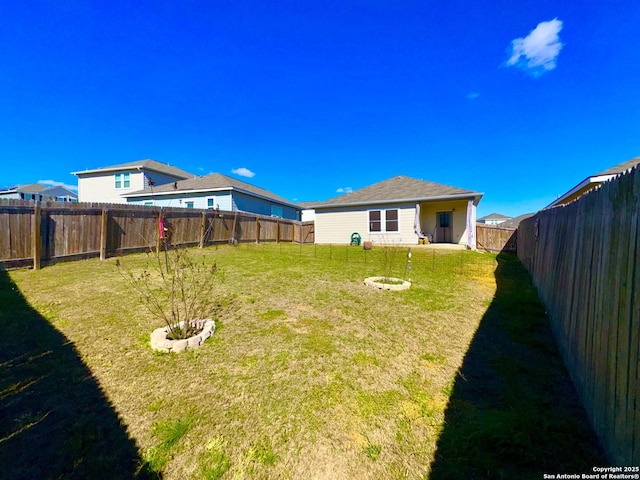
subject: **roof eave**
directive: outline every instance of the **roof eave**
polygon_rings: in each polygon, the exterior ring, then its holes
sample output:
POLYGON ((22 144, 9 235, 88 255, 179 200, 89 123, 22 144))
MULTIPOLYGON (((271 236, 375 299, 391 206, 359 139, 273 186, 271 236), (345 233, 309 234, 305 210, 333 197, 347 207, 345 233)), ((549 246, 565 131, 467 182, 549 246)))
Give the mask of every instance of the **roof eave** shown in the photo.
POLYGON ((130 170, 136 170, 140 171, 144 170, 162 174, 180 179, 188 179, 194 175, 178 175, 155 168, 142 165, 130 165, 132 166, 120 167, 108 167, 96 169, 72 172, 70 173, 77 176, 85 174, 106 173, 130 170))
POLYGON ((437 201, 456 200, 473 198, 479 202, 484 193, 476 192, 471 192, 463 194, 458 194, 424 197, 399 199, 383 200, 378 200, 362 202, 358 202, 334 204, 327 204, 329 205, 322 204, 310 207, 308 208, 318 209, 340 207, 362 206, 371 205, 399 204, 402 203, 415 203, 431 201, 437 201))
POLYGON ((621 174, 617 173, 613 174, 608 174, 592 176, 588 177, 564 194, 562 195, 542 209, 544 210, 562 204, 564 200, 576 194, 576 193, 592 184, 600 184, 613 178, 620 175, 621 174))

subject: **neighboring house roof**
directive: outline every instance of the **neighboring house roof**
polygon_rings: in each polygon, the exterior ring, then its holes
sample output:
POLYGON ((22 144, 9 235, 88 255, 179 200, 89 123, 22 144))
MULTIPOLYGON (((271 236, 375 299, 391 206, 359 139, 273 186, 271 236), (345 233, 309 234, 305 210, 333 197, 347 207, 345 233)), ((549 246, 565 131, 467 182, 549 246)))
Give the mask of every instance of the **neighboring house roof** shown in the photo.
POLYGON ((15 192, 31 194, 41 193, 42 191, 47 189, 49 187, 39 184, 27 184, 15 186, 0 190, 0 193, 13 193, 15 192))
POLYGON ((152 159, 147 159, 94 169, 72 172, 75 175, 80 176, 88 174, 105 173, 117 171, 142 169, 164 174, 181 179, 185 179, 194 177, 194 175, 171 165, 165 164, 152 159))
POLYGON ((535 213, 527 213, 510 219, 498 225, 498 227, 507 228, 517 228, 522 221, 535 215, 535 213))
POLYGON ((14 193, 37 194, 45 196, 54 196, 58 197, 67 196, 77 197, 76 193, 62 186, 53 186, 49 187, 39 184, 26 184, 24 185, 15 186, 0 190, 0 194, 10 193, 14 193))
POLYGON ((351 192, 312 206, 317 209, 345 206, 384 204, 433 200, 442 200, 468 198, 473 197, 478 200, 482 197, 482 193, 404 176, 397 176, 351 192))
POLYGON ((218 173, 187 179, 142 190, 123 195, 123 197, 128 198, 171 195, 189 193, 205 193, 221 191, 235 191, 263 198, 295 208, 300 210, 299 206, 269 191, 244 182, 218 173))
POLYGON ((604 182, 616 177, 636 167, 640 162, 640 156, 614 166, 604 171, 588 177, 564 194, 560 196, 546 207, 545 209, 564 204, 569 203, 588 191, 598 186, 604 182))
POLYGON ((511 218, 507 216, 496 213, 492 213, 490 214, 477 219, 478 222, 490 220, 503 220, 505 221, 511 218))
POLYGON ((63 186, 53 186, 41 191, 40 194, 43 195, 58 197, 66 197, 78 199, 78 194, 74 192, 63 186))
POLYGON ((316 205, 322 202, 316 201, 306 201, 304 202, 298 202, 296 203, 298 207, 300 207, 302 209, 313 209, 315 205, 316 205))

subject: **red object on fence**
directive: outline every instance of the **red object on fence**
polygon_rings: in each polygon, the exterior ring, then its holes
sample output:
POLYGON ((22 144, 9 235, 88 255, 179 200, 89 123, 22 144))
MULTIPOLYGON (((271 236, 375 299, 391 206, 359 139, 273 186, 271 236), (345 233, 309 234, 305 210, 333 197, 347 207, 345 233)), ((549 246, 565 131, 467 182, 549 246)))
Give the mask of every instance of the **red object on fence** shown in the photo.
POLYGON ((159 220, 159 235, 162 240, 165 236, 165 233, 164 220, 165 219, 161 218, 159 220))

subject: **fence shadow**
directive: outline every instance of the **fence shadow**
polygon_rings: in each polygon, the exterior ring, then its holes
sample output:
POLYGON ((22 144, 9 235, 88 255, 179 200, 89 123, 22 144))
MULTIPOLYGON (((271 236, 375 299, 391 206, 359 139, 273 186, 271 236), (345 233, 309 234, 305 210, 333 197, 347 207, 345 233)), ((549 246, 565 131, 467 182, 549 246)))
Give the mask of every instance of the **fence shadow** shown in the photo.
POLYGON ((541 479, 544 473, 591 473, 594 466, 607 464, 556 347, 545 311, 528 274, 515 255, 500 253, 495 274, 498 289, 479 326, 457 375, 445 414, 445 422, 437 444, 437 450, 431 468, 430 480, 456 479, 541 479))
POLYGON ((29 304, 5 271, 0 269, 0 406, 0 477, 31 479, 64 478, 70 479, 105 478, 160 478, 144 467, 136 445, 90 371, 78 355, 73 344, 34 309, 29 304))

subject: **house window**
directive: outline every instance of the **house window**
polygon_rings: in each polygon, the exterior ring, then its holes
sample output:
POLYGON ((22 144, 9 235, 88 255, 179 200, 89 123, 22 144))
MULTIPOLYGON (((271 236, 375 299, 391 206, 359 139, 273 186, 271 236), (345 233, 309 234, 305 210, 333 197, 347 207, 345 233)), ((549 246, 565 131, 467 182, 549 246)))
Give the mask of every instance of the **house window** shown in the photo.
POLYGON ((274 217, 282 218, 283 216, 283 211, 282 207, 272 206, 271 207, 271 216, 274 217))
POLYGON ((369 233, 395 232, 399 232, 399 216, 398 209, 390 209, 386 210, 369 210, 369 233))
POLYGON ((153 206, 153 201, 145 201, 144 204, 146 206, 153 206))
POLYGON ((192 208, 190 209, 194 208, 194 202, 192 201, 188 201, 190 202, 185 202, 186 206, 186 208, 192 208))
POLYGON ((211 198, 208 198, 207 201, 207 208, 210 209, 219 208, 219 205, 216 205, 215 202, 215 197, 211 198))
POLYGON ((378 210, 370 210, 369 213, 369 232, 381 232, 382 223, 381 222, 381 217, 382 211, 378 210))
POLYGON ((392 210, 386 210, 386 214, 385 231, 390 232, 398 232, 398 209, 392 210))
POLYGON ((115 176, 115 188, 117 189, 126 188, 130 188, 130 175, 129 171, 124 173, 116 173, 115 176))

